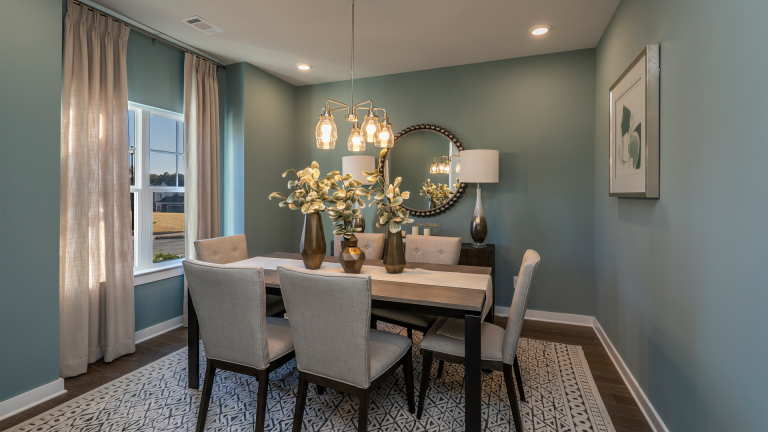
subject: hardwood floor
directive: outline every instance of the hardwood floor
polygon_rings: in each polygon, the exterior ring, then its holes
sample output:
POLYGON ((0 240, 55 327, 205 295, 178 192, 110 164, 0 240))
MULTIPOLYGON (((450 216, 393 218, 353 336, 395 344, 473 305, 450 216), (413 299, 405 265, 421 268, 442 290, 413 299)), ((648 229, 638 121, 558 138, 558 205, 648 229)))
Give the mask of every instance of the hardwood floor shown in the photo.
MULTIPOLYGON (((593 329, 589 327, 526 320, 522 330, 522 337, 537 339, 582 346, 596 384, 617 432, 651 432, 651 429, 593 329)), ((179 328, 138 344, 135 353, 121 358, 108 364, 100 361, 90 365, 87 373, 77 377, 65 379, 66 393, 6 419, 0 421, 0 431, 8 429, 124 375, 134 371, 156 360, 185 347, 187 343, 187 328, 179 328)), ((506 318, 497 316, 494 322, 502 326, 506 326, 506 318)))

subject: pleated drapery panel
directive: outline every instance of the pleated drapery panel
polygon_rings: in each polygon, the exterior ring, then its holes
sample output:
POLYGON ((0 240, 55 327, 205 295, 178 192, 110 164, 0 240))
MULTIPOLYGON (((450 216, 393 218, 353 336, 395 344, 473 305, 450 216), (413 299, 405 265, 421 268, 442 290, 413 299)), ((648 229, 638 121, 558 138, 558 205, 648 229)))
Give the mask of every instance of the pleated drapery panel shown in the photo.
MULTIPOLYGON (((189 53, 185 54, 184 85, 184 110, 185 184, 185 258, 197 259, 194 244, 196 240, 220 237, 219 158, 219 103, 216 65, 189 53)), ((183 324, 187 326, 187 285, 185 280, 183 315, 183 324)))
POLYGON ((62 97, 60 243, 60 376, 69 377, 85 373, 89 364, 103 357, 108 362, 135 351, 135 328, 129 173, 128 169, 127 88, 126 56, 129 27, 77 5, 68 0, 64 26, 63 86, 62 97))

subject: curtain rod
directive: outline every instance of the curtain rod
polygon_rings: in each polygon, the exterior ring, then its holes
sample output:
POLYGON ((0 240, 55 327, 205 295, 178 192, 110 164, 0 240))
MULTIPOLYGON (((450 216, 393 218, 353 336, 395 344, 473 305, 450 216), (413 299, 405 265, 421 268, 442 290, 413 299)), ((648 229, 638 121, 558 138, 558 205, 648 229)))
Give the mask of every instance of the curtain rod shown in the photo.
POLYGON ((207 58, 180 46, 172 42, 137 27, 120 19, 98 9, 96 9, 88 5, 82 3, 76 0, 72 0, 74 4, 78 5, 104 16, 112 19, 123 24, 136 31, 152 38, 153 42, 156 40, 180 50, 181 51, 191 54, 199 58, 210 62, 223 69, 226 69, 226 66, 211 59, 207 58))

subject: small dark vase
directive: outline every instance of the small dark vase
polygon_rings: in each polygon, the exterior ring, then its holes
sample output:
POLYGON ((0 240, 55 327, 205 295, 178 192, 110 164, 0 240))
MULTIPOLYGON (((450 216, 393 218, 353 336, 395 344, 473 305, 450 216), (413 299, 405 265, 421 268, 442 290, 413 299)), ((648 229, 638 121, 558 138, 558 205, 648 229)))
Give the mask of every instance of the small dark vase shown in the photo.
POLYGON ((365 253, 357 247, 358 241, 354 235, 348 240, 341 240, 342 250, 339 256, 339 260, 343 269, 344 269, 345 273, 359 274, 365 261, 365 253))
POLYGON ((353 219, 352 226, 355 228, 361 228, 360 232, 364 232, 365 231, 365 227, 366 221, 361 211, 358 217, 353 219))
POLYGON ((326 243, 323 230, 322 217, 320 213, 305 214, 304 228, 300 245, 301 256, 306 269, 317 269, 321 267, 326 254, 326 243))
POLYGON ((430 210, 437 207, 437 204, 431 199, 429 199, 428 209, 430 210))
POLYGON ((401 232, 393 233, 389 232, 383 262, 387 272, 393 274, 402 273, 406 265, 404 249, 403 244, 403 240, 401 232))

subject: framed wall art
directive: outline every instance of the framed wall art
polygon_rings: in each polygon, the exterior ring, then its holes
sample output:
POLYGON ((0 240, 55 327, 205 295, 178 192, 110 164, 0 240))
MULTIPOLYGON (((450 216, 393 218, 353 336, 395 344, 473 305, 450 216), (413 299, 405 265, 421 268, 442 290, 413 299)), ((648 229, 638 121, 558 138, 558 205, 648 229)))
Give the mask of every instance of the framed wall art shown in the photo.
POLYGON ((609 196, 614 197, 645 198, 659 198, 660 193, 659 152, 659 71, 659 45, 648 45, 609 89, 610 102, 609 143, 609 196))

